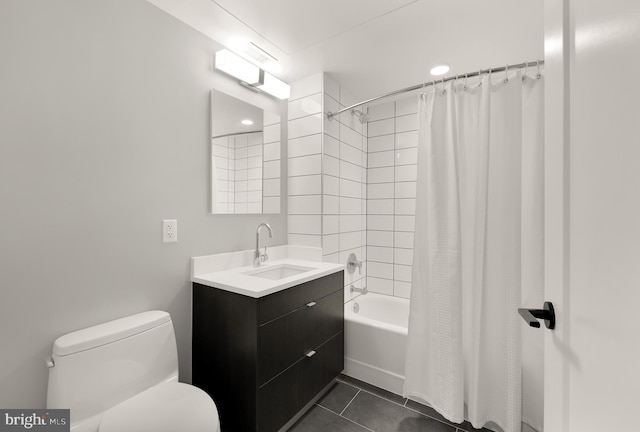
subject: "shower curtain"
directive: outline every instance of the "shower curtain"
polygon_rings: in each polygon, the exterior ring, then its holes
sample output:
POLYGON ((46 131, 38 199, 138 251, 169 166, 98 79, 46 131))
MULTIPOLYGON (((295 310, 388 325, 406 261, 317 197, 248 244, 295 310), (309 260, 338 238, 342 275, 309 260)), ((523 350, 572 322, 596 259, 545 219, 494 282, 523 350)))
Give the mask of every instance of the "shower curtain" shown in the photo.
POLYGON ((521 420, 542 431, 542 382, 543 348, 542 331, 527 327, 517 313, 519 307, 542 307, 543 297, 543 79, 512 72, 498 76, 484 75, 475 86, 468 86, 460 80, 430 87, 419 101, 419 142, 416 220, 409 329, 404 396, 429 404, 449 420, 459 423, 467 418, 476 428, 492 422, 506 432, 521 432, 521 420))

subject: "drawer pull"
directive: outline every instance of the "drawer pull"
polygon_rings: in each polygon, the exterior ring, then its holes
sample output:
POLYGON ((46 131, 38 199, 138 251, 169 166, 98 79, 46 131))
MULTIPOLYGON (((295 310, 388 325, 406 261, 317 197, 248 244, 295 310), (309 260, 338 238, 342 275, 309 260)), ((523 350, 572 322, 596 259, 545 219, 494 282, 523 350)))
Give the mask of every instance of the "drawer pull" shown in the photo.
POLYGON ((305 355, 310 358, 311 357, 313 357, 316 353, 316 351, 314 350, 312 350, 305 355))
POLYGON ((316 302, 312 301, 312 302, 306 304, 307 307, 312 307, 316 305, 316 302))

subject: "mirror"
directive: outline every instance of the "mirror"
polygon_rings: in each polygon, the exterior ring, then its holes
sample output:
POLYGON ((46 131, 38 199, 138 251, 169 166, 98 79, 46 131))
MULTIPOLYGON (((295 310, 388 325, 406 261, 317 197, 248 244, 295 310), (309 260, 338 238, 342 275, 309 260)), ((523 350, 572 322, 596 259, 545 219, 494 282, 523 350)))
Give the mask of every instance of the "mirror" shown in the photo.
POLYGON ((281 121, 279 113, 258 107, 217 90, 211 90, 211 214, 259 214, 280 212, 280 183, 281 121))

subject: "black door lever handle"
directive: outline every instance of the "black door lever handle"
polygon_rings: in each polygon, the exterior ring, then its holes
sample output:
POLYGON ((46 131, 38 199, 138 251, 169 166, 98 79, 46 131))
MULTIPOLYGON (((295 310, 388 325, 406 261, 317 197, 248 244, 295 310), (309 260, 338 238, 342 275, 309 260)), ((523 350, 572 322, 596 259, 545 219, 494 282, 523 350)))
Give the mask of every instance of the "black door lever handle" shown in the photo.
POLYGON ((540 323, 537 319, 541 319, 545 321, 545 326, 549 329, 555 329, 555 313, 553 305, 551 302, 544 302, 544 309, 531 309, 519 308, 518 312, 522 317, 531 327, 540 328, 540 323))

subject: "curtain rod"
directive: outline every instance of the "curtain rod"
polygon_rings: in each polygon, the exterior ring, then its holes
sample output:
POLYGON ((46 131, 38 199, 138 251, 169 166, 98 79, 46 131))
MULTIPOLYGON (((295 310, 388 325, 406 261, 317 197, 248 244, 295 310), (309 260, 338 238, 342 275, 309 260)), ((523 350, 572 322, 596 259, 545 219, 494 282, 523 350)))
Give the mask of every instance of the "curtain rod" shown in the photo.
POLYGON ((431 81, 398 90, 366 100, 356 104, 351 105, 334 112, 329 111, 325 113, 328 119, 331 120, 337 115, 350 110, 359 106, 367 104, 380 99, 386 98, 400 94, 413 91, 438 83, 448 82, 455 79, 475 77, 483 74, 507 71, 509 69, 519 69, 536 66, 537 67, 544 65, 544 59, 531 62, 526 62, 514 65, 509 65, 501 67, 487 69, 474 72, 451 76, 431 81))

